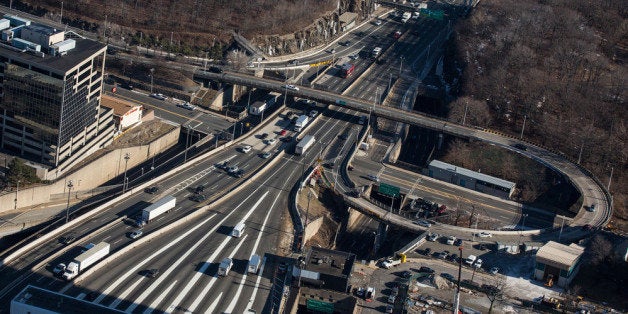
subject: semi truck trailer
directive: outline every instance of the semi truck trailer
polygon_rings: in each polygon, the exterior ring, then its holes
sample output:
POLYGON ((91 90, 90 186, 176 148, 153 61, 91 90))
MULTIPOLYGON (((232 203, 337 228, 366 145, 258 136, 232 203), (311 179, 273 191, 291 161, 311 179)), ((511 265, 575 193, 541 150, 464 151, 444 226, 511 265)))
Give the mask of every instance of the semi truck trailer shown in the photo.
POLYGON ((76 277, 80 273, 90 266, 94 264, 109 254, 110 250, 110 244, 105 242, 101 242, 84 252, 78 256, 71 262, 67 266, 63 274, 63 278, 69 281, 76 277))
POLYGON ((313 146, 315 142, 315 137, 312 135, 307 135, 296 145, 295 150, 295 154, 297 155, 301 155, 305 153, 309 147, 313 146))
POLYGON ((147 223, 159 216, 169 211, 175 207, 176 203, 176 199, 173 195, 168 195, 160 199, 151 205, 144 209, 143 209, 142 213, 141 222, 147 223))

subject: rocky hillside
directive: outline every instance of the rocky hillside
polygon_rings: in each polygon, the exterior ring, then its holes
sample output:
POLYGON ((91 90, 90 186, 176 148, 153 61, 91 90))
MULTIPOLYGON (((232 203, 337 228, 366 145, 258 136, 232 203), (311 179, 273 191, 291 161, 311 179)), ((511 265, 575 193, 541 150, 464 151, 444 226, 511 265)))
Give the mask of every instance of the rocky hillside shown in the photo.
MULTIPOLYGON (((250 39, 264 51, 273 55, 299 51, 320 44, 334 35, 339 14, 350 11, 366 17, 372 1, 344 0, 179 0, 76 0, 63 2, 63 14, 61 10, 61 0, 13 0, 13 7, 58 21, 62 18, 64 23, 93 32, 127 44, 161 48, 171 52, 202 56, 206 53, 217 59, 231 43, 231 33, 236 32, 250 39)), ((6 6, 9 0, 4 0, 6 6)))

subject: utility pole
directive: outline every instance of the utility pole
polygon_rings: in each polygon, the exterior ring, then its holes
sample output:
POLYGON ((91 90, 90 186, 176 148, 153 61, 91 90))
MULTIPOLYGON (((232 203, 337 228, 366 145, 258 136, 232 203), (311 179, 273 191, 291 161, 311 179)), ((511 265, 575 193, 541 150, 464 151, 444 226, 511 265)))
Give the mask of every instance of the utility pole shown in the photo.
POLYGON ((17 209, 18 199, 19 186, 20 180, 17 180, 16 187, 16 191, 15 198, 14 203, 15 201, 15 205, 14 209, 17 209))
POLYGON ((458 314, 459 312, 460 298, 460 293, 461 273, 462 266, 463 246, 459 247, 459 254, 460 258, 458 261, 459 266, 458 273, 458 278, 455 292, 454 301, 454 308, 453 312, 454 314, 458 314))
POLYGON ((130 155, 129 153, 125 153, 124 160, 125 158, 125 168, 124 172, 123 187, 123 193, 126 191, 127 175, 128 160, 130 159, 130 155))
POLYGON ((151 81, 150 92, 152 95, 153 91, 154 75, 155 68, 151 68, 150 71, 151 81))
POLYGON ((523 135, 525 127, 527 116, 528 115, 524 115, 524 121, 522 127, 521 133, 520 135, 520 139, 524 138, 523 137, 523 135))
POLYGON ((71 180, 70 179, 67 185, 68 189, 68 195, 66 211, 66 219, 65 223, 67 224, 69 220, 69 214, 70 200, 71 190, 73 186, 73 181, 71 180))

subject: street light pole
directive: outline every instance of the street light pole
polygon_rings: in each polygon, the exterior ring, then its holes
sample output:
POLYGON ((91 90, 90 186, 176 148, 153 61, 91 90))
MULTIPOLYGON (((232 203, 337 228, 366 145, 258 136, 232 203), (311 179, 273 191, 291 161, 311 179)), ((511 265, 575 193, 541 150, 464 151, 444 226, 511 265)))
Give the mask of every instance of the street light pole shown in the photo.
POLYGON ((68 223, 69 219, 69 214, 70 200, 71 190, 73 186, 73 181, 71 180, 70 179, 67 185, 68 189, 68 195, 66 211, 66 219, 65 223, 68 223))
POLYGON ((402 66, 404 58, 402 55, 400 58, 400 65, 399 72, 399 76, 401 76, 402 68, 402 66))
POLYGON ((19 186, 20 180, 17 180, 16 187, 16 191, 15 198, 14 203, 15 201, 15 205, 14 209, 17 209, 18 198, 19 186))
POLYGON ((464 126, 466 122, 466 118, 468 110, 468 101, 466 101, 465 107, 465 111, 463 117, 462 125, 464 126))
POLYGON ((152 94, 153 92, 154 72, 155 69, 153 68, 150 69, 151 75, 151 80, 150 93, 152 94))
POLYGON ((562 241, 561 240, 563 230, 565 221, 565 217, 563 216, 561 216, 562 220, 561 227, 559 234, 558 242, 562 241))
POLYGON ((454 309, 453 313, 457 314, 458 312, 459 314, 460 296, 460 292, 461 274, 462 264, 463 248, 461 245, 459 248, 459 255, 460 257, 458 261, 459 266, 458 273, 458 277, 455 294, 454 301, 454 309))
POLYGON ((123 193, 126 191, 127 175, 128 160, 130 159, 130 155, 129 153, 125 153, 124 160, 125 158, 125 168, 124 172, 123 187, 123 193))
POLYGON ((520 137, 520 139, 522 139, 524 131, 527 118, 527 115, 524 115, 524 119, 521 132, 520 137))
POLYGON ((307 198, 308 200, 306 212, 305 222, 304 229, 307 228, 309 213, 310 202, 311 196, 311 192, 312 191, 308 190, 307 198))
POLYGON ((522 230, 525 230, 525 221, 528 215, 529 214, 522 214, 523 219, 522 226, 522 230))

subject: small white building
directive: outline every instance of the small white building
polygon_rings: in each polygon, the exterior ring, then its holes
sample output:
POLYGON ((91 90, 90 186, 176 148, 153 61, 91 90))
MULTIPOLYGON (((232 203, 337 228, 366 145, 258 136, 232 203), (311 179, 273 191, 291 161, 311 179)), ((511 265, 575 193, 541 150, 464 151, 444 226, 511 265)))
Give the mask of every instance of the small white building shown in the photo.
POLYGON ((101 100, 101 105, 109 108, 113 109, 114 113, 114 119, 116 126, 116 132, 120 132, 130 127, 134 126, 138 124, 142 121, 142 117, 143 113, 142 106, 131 102, 116 98, 103 94, 101 100))
POLYGON ((498 178, 485 174, 460 167, 437 160, 432 160, 428 166, 428 176, 433 178, 487 194, 507 199, 510 198, 515 190, 516 184, 512 182, 498 178))
POLYGON ((568 246, 552 241, 550 241, 540 248, 536 255, 534 278, 546 282, 551 275, 555 284, 561 287, 566 287, 575 276, 578 270, 582 256, 584 252, 584 247, 578 245, 573 243, 568 246))

